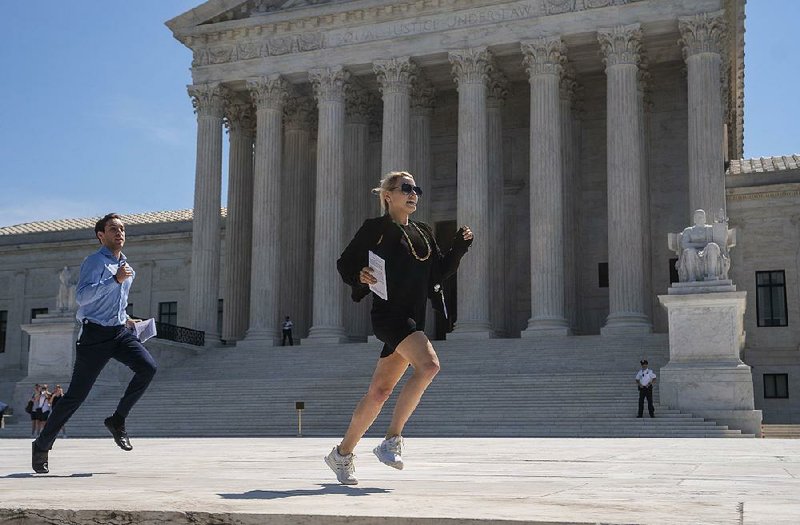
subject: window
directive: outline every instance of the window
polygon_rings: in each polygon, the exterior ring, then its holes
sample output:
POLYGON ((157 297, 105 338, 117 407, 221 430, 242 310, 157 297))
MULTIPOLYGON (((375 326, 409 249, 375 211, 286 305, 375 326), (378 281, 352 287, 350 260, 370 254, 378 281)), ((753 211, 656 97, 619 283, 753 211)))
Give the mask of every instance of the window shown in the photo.
POLYGON ((678 260, 677 258, 671 258, 669 261, 669 275, 670 283, 678 283, 680 279, 679 278, 678 272, 676 267, 678 260))
POLYGON ((764 399, 785 399, 789 397, 788 392, 788 374, 763 374, 764 390, 764 399))
POLYGON ((158 321, 161 323, 173 325, 177 326, 177 302, 160 302, 159 305, 159 310, 158 321))
POLYGON ((607 262, 603 262, 598 264, 598 284, 599 288, 609 288, 609 267, 607 262))
POLYGON ((756 279, 757 291, 756 296, 757 326, 762 327, 783 327, 788 325, 786 292, 785 281, 785 273, 782 269, 777 271, 760 271, 756 272, 756 279))
POLYGON ((31 310, 31 320, 35 319, 40 315, 44 315, 48 313, 48 308, 35 308, 31 310))
POLYGON ((0 311, 0 353, 5 352, 6 343, 7 325, 8 315, 8 311, 0 311))

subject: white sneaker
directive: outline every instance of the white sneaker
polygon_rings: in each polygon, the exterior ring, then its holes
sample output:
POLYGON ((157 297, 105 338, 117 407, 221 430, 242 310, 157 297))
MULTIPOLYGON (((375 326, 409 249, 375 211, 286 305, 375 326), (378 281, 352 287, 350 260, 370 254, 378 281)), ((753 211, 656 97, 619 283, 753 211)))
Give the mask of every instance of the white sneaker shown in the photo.
POLYGON ((358 484, 358 480, 354 476, 355 469, 354 464, 355 455, 352 453, 346 456, 342 455, 338 452, 338 447, 334 446, 331 452, 324 459, 326 463, 336 475, 337 479, 341 484, 348 485, 354 485, 358 484))
POLYGON ((404 466, 402 456, 402 452, 403 438, 400 436, 394 436, 394 437, 383 440, 381 444, 373 449, 373 452, 381 462, 398 470, 402 470, 404 466))

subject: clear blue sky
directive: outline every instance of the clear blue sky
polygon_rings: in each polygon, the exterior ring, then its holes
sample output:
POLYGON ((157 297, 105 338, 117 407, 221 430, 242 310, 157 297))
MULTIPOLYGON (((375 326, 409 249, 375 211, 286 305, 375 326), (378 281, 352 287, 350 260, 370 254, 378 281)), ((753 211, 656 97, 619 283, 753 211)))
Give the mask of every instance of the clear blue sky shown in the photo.
MULTIPOLYGON (((38 220, 99 215, 113 209, 124 213, 192 208, 196 125, 185 87, 190 81, 190 52, 173 38, 163 22, 199 4, 201 0, 132 0, 114 3, 104 0, 38 2, 3 2, 4 29, 0 37, 0 64, 3 70, 0 94, 3 124, 0 128, 0 226, 38 220)), ((745 125, 745 157, 800 153, 800 40, 795 22, 800 19, 800 0, 750 0, 747 7, 745 125)))

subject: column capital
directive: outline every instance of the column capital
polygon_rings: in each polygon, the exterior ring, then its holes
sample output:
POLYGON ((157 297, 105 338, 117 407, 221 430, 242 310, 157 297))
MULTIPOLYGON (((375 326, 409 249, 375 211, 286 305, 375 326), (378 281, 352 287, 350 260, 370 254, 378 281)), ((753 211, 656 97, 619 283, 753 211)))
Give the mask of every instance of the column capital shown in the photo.
POLYGON ((508 95, 508 83, 506 75, 498 69, 495 68, 490 72, 487 87, 487 101, 488 107, 501 107, 504 103, 508 95))
POLYGON ((319 102, 343 102, 350 77, 350 73, 342 66, 333 66, 333 67, 313 69, 309 71, 309 75, 313 88, 314 94, 319 102))
POLYGON ((282 110, 283 106, 288 98, 290 85, 284 78, 279 75, 271 75, 247 80, 247 87, 257 111, 261 109, 269 109, 282 110))
POLYGON ((410 57, 400 57, 389 59, 373 61, 373 70, 377 76, 378 83, 382 94, 395 93, 408 93, 417 73, 415 64, 411 62, 410 57))
POLYGON ((189 95, 192 99, 192 103, 195 113, 199 116, 208 116, 222 118, 224 114, 225 101, 229 94, 229 90, 220 83, 209 83, 205 84, 198 84, 186 86, 189 95))
POLYGON ((294 94, 290 94, 284 105, 284 120, 286 128, 290 130, 307 130, 311 127, 315 114, 314 101, 312 97, 294 94))
POLYGON ((565 101, 573 101, 574 99, 578 84, 575 78, 575 73, 574 69, 570 64, 566 64, 563 68, 561 73, 559 86, 560 90, 560 98, 565 101))
POLYGON ((723 10, 712 12, 678 18, 678 25, 681 36, 679 43, 682 47, 684 59, 700 53, 712 53, 721 54, 722 48, 726 34, 727 26, 723 10))
POLYGON ((547 74, 554 75, 560 75, 566 58, 566 47, 560 37, 555 36, 553 37, 543 37, 521 42, 521 49, 524 57, 523 63, 530 77, 547 74))
POLYGON ((603 55, 603 61, 607 68, 618 65, 639 65, 641 60, 642 42, 642 32, 639 24, 632 24, 628 25, 598 30, 598 40, 600 44, 603 55))
POLYGON ((434 108, 436 93, 435 88, 428 78, 420 72, 416 76, 412 85, 411 96, 411 107, 412 113, 429 113, 434 108))
POLYGON ((252 105, 248 102, 239 99, 229 98, 226 101, 224 110, 225 116, 224 124, 230 132, 236 132, 255 133, 255 113, 252 105))
POLYGON ((488 76, 493 67, 492 56, 487 47, 472 48, 457 50, 449 52, 449 60, 452 66, 452 73, 457 86, 469 83, 486 83, 488 80, 488 76))
POLYGON ((375 94, 367 89, 362 85, 351 84, 345 96, 346 114, 349 119, 354 122, 368 123, 376 102, 376 98, 375 94))

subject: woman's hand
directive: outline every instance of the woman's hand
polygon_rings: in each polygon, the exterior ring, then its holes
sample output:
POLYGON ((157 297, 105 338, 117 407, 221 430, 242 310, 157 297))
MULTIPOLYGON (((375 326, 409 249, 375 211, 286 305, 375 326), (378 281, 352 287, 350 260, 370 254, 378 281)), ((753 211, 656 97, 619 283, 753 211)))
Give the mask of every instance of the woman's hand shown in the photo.
POLYGON ((374 270, 370 267, 364 267, 360 272, 359 277, 359 281, 363 284, 371 285, 377 283, 377 279, 373 275, 374 270))
POLYGON ((473 238, 473 233, 469 227, 465 225, 461 227, 463 239, 466 241, 472 240, 473 238))

